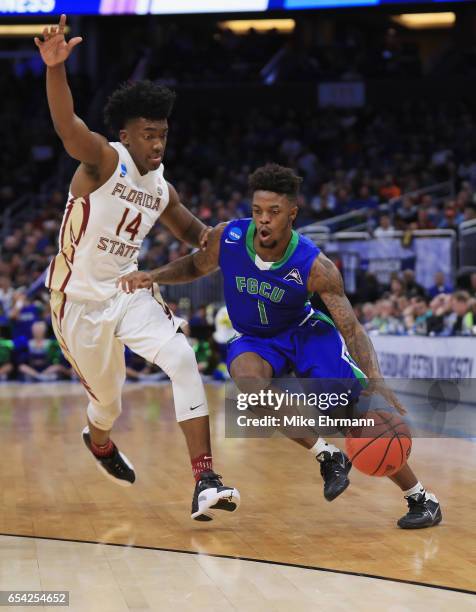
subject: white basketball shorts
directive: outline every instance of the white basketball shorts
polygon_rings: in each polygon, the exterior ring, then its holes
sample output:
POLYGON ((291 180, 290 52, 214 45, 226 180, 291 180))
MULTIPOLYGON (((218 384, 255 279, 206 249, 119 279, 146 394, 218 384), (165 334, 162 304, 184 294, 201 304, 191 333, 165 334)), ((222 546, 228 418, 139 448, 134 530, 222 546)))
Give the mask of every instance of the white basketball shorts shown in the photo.
POLYGON ((110 404, 120 396, 125 377, 124 345, 148 361, 153 362, 161 347, 173 337, 179 328, 185 324, 184 320, 174 316, 163 300, 157 288, 153 291, 144 289, 131 294, 120 292, 114 297, 104 302, 71 302, 63 292, 51 291, 52 326, 64 354, 76 372, 93 402, 103 405, 110 404))

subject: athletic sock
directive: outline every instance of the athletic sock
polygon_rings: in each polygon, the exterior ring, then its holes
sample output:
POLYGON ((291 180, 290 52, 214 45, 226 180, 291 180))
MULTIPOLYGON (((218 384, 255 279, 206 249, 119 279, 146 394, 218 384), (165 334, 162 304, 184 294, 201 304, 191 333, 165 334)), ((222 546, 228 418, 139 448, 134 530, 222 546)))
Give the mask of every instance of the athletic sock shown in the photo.
POLYGON ((404 491, 404 495, 406 498, 412 496, 419 494, 427 495, 426 491, 422 484, 418 481, 416 485, 409 489, 404 491))
POLYGON ((91 450, 93 454, 97 457, 101 458, 108 457, 112 455, 114 451, 114 444, 111 439, 106 444, 102 445, 97 445, 91 441, 91 450))
POLYGON ((323 452, 326 451, 332 454, 340 450, 335 446, 326 442, 323 438, 319 437, 313 446, 309 450, 310 453, 317 457, 323 452))
POLYGON ((196 482, 198 481, 202 472, 207 471, 212 471, 212 454, 204 453, 191 460, 193 474, 196 482))

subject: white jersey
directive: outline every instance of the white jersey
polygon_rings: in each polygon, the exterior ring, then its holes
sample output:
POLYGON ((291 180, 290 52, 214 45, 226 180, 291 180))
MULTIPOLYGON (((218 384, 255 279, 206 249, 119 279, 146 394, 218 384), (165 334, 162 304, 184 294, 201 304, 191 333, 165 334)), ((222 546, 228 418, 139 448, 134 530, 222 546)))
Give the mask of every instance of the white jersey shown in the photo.
POLYGON ((49 289, 64 292, 72 301, 106 301, 118 293, 116 282, 119 277, 136 270, 138 254, 144 239, 169 203, 169 187, 163 176, 164 168, 162 163, 158 169, 141 176, 126 147, 119 143, 110 143, 119 154, 118 164, 112 176, 99 188, 87 196, 77 197, 69 196, 59 235, 59 252, 51 262, 47 274, 46 285, 49 289))

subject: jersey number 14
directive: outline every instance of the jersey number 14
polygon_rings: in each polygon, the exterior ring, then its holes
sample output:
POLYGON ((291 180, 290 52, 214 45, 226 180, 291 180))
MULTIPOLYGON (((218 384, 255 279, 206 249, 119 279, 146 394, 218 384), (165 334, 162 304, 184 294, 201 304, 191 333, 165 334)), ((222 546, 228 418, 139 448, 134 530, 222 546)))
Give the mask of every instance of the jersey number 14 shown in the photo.
MULTIPOLYGON (((134 241, 136 237, 139 232, 140 225, 142 220, 142 214, 138 213, 136 217, 123 229, 130 234, 130 240, 134 241)), ((126 222, 130 209, 126 208, 116 230, 116 235, 119 236, 121 231, 123 227, 126 222)))

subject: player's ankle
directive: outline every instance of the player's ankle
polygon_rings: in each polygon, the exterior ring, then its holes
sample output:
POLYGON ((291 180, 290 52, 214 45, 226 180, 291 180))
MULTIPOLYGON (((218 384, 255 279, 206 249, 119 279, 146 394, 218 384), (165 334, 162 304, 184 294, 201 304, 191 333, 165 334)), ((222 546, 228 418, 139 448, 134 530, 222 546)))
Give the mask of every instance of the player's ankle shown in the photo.
POLYGON ((93 454, 97 457, 107 457, 113 454, 114 448, 114 444, 110 438, 107 442, 101 445, 96 444, 91 440, 91 450, 93 454))
POLYGON ((196 482, 198 481, 202 472, 208 471, 212 471, 213 467, 213 463, 212 456, 211 452, 209 453, 203 453, 196 457, 191 460, 193 474, 196 482))
POLYGON ((321 453, 325 452, 329 452, 331 455, 336 452, 339 452, 340 449, 333 445, 326 442, 323 438, 319 437, 313 446, 308 450, 313 456, 318 457, 321 453))
POLYGON ((403 491, 404 496, 407 497, 414 496, 412 495, 422 494, 426 496, 426 490, 423 486, 419 480, 414 486, 408 489, 403 491))

